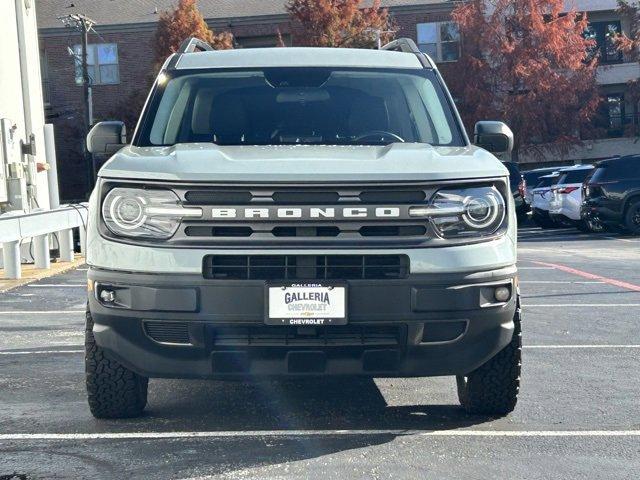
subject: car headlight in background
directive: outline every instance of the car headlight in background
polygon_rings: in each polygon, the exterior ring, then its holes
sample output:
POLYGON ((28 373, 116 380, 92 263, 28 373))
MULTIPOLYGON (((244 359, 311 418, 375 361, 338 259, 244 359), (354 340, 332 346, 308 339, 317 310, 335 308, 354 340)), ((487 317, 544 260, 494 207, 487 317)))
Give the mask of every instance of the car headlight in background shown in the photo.
POLYGON ((186 208, 181 206, 179 197, 173 192, 169 190, 132 188, 117 187, 110 190, 103 201, 102 210, 102 217, 107 228, 115 235, 139 238, 167 239, 173 235, 184 217, 202 217, 202 210, 198 208, 186 208))
POLYGON ((427 207, 412 207, 409 211, 410 216, 428 218, 433 225, 438 235, 444 238, 479 237, 490 236, 497 232, 504 222, 506 209, 504 196, 493 186, 481 186, 483 187, 441 189, 434 195, 427 207))

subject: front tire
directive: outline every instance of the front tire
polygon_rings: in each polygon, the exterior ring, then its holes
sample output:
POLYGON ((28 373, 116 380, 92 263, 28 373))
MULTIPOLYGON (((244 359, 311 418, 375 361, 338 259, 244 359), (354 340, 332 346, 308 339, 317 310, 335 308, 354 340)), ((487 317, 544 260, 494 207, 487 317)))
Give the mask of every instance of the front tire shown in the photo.
POLYGON ((586 218, 588 219, 583 218, 578 224, 578 229, 586 233, 602 233, 606 231, 604 225, 598 220, 591 218, 586 218))
POLYGON ((625 227, 627 231, 634 235, 640 235, 640 201, 636 201, 627 208, 625 219, 625 227))
POLYGON ((522 342, 521 323, 521 312, 520 303, 518 298, 514 320, 514 332, 511 342, 490 360, 466 376, 456 376, 459 402, 467 412, 473 414, 498 415, 505 415, 513 411, 517 403, 520 383, 522 342))
POLYGON ((96 343, 93 333, 93 320, 87 305, 86 318, 85 341, 85 363, 86 385, 90 410, 94 417, 103 419, 130 418, 140 416, 147 403, 148 378, 143 377, 128 369, 116 361, 105 357, 104 352, 96 343))

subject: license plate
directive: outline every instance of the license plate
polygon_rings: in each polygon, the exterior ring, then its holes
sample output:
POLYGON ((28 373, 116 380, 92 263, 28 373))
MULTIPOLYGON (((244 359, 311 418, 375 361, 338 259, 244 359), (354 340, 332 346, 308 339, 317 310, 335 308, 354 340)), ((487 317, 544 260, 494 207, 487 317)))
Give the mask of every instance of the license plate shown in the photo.
POLYGON ((347 284, 299 283, 288 283, 286 284, 271 284, 267 286, 266 324, 275 325, 310 325, 314 326, 333 325, 343 325, 347 323, 347 284))

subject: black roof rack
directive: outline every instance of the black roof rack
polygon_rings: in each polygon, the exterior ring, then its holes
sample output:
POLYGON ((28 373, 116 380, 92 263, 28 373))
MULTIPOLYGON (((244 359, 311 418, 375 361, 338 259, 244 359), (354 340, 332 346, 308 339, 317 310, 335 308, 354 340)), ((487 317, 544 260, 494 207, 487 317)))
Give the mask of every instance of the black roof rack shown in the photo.
POLYGON ((435 69, 436 67, 426 55, 421 51, 413 40, 409 38, 399 38, 386 44, 379 49, 384 50, 402 52, 415 54, 418 58, 423 67, 435 69))
POLYGON ((182 42, 177 52, 178 54, 187 53, 201 52, 206 51, 210 51, 215 50, 209 44, 195 37, 189 37, 182 42))
POLYGON ((412 53, 416 54, 421 52, 414 41, 409 38, 399 38, 388 43, 381 47, 381 50, 397 51, 402 52, 408 53, 412 53))

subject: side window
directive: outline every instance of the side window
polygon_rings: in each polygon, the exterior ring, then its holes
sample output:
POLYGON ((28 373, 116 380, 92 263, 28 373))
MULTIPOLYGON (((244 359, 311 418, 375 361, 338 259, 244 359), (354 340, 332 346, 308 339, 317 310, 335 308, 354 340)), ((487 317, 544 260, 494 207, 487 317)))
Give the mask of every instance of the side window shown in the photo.
POLYGON ((433 22, 429 23, 422 23, 417 25, 417 35, 418 45, 421 51, 427 54, 437 62, 450 62, 457 61, 460 56, 460 34, 456 24, 453 22, 433 22))
POLYGON ((585 37, 595 41, 596 43, 589 52, 591 56, 599 56, 599 60, 601 64, 610 63, 617 63, 623 60, 622 52, 616 47, 616 38, 621 32, 621 25, 620 21, 604 21, 602 22, 593 22, 589 24, 585 33, 585 37))
POLYGON ((589 183, 598 183, 604 181, 605 181, 608 176, 608 172, 609 168, 602 167, 598 167, 591 176, 589 180, 589 183))
MULTIPOLYGON (((117 84, 120 82, 119 75, 119 65, 117 44, 113 43, 103 43, 101 44, 89 44, 87 47, 87 59, 89 80, 92 85, 104 85, 117 84)), ((74 54, 75 74, 76 84, 80 85, 83 83, 82 74, 82 49, 81 45, 75 45, 73 49, 74 54)))
POLYGON ((640 168, 640 161, 631 159, 627 160, 619 161, 612 165, 610 169, 609 176, 617 180, 621 180, 633 178, 638 178, 638 171, 640 168))

